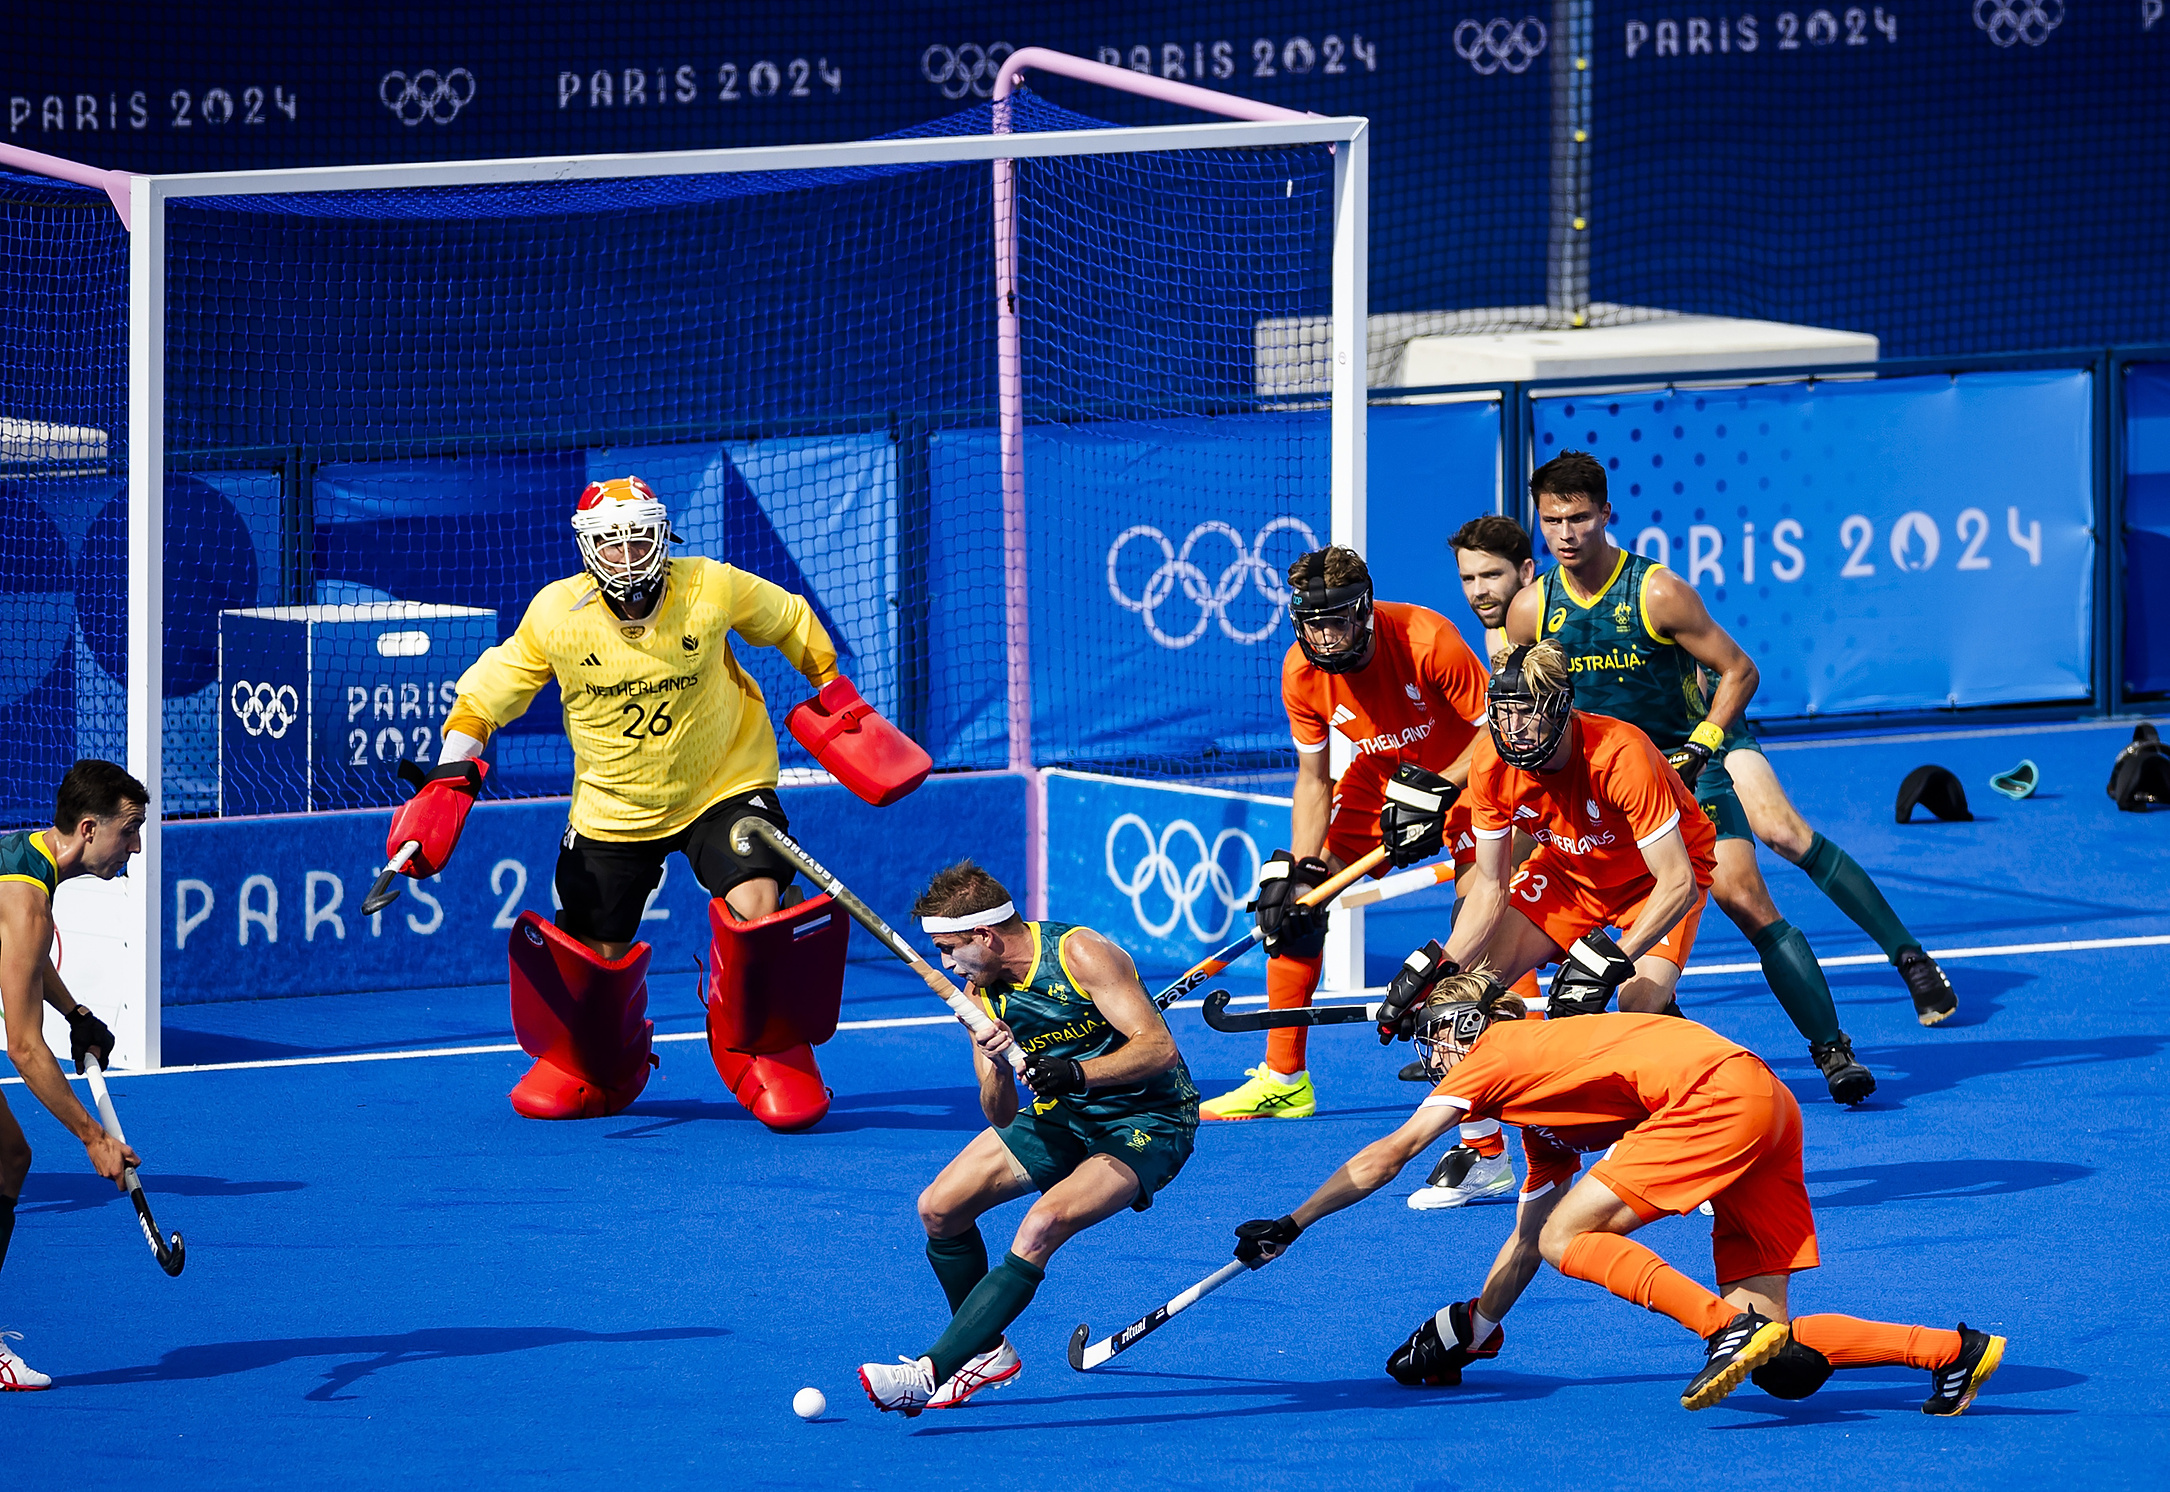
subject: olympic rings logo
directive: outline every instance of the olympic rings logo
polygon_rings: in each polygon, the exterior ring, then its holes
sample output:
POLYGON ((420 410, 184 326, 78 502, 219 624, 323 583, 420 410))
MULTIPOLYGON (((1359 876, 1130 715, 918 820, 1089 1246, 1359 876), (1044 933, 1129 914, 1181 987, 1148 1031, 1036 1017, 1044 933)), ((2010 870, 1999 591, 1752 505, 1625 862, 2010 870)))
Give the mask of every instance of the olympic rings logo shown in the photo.
POLYGON ((1266 524, 1247 545, 1241 533, 1226 522, 1210 521, 1193 528, 1179 549, 1157 527, 1135 524, 1117 536, 1107 555, 1107 578, 1111 597, 1125 609, 1141 615, 1148 633, 1165 649, 1183 649, 1198 641, 1215 622, 1229 639, 1246 646, 1262 642, 1277 630, 1291 595, 1278 570, 1264 559, 1266 544, 1283 530, 1301 536, 1305 553, 1320 547, 1313 531, 1300 518, 1280 517, 1266 524), (1124 548, 1134 539, 1149 539, 1160 548, 1161 562, 1146 581, 1142 595, 1134 598, 1124 592, 1118 570, 1124 548), (1241 595, 1248 583, 1271 607, 1266 624, 1248 632, 1231 622, 1227 607, 1241 595), (1200 543, 1210 538, 1225 539, 1235 554, 1213 583, 1191 557, 1200 543), (1170 602, 1180 585, 1184 599, 1198 608, 1198 615, 1187 631, 1177 635, 1161 627, 1159 611, 1170 602))
POLYGON ((476 96, 477 86, 472 73, 462 66, 443 73, 426 68, 410 77, 402 71, 387 72, 380 82, 380 100, 407 127, 414 127, 426 118, 441 126, 451 123, 463 107, 476 96))
POLYGON ((1016 49, 1008 42, 998 42, 988 46, 966 43, 953 48, 939 44, 930 45, 922 55, 922 74, 927 81, 939 88, 945 98, 959 100, 970 94, 982 98, 990 98, 993 85, 1003 63, 1016 49))
POLYGON ((281 739, 299 718, 299 697, 293 686, 274 686, 268 683, 251 684, 245 680, 235 682, 230 695, 231 709, 250 736, 269 735, 273 740, 281 739))
POLYGON ((1976 0, 1972 13, 1975 24, 2000 48, 2009 48, 2019 41, 2033 47, 2042 46, 2066 16, 2062 0, 1976 0))
POLYGON ((1217 943, 1227 936, 1235 917, 1255 891, 1262 860, 1256 843, 1243 829, 1225 828, 1208 844, 1202 832, 1188 820, 1175 819, 1157 837, 1145 819, 1136 813, 1124 813, 1113 822, 1105 840, 1105 862, 1109 881, 1131 901, 1138 926, 1152 937, 1167 937, 1183 922, 1199 943, 1217 943), (1126 875, 1117 866, 1117 850, 1127 828, 1144 836, 1145 850, 1126 875), (1166 898, 1170 908, 1165 919, 1155 919, 1147 910, 1148 895, 1166 898), (1179 869, 1171 849, 1187 846, 1196 858, 1186 869, 1179 869), (1236 851, 1249 867, 1231 875, 1226 857, 1236 851), (1209 928, 1199 915, 1202 901, 1209 916, 1217 909, 1219 918, 1209 928))
POLYGON ((1464 19, 1455 28, 1453 40, 1456 51, 1478 74, 1489 76, 1503 68, 1511 74, 1522 74, 1544 51, 1548 41, 1547 27, 1535 17, 1525 16, 1519 23, 1496 17, 1486 24, 1464 19))

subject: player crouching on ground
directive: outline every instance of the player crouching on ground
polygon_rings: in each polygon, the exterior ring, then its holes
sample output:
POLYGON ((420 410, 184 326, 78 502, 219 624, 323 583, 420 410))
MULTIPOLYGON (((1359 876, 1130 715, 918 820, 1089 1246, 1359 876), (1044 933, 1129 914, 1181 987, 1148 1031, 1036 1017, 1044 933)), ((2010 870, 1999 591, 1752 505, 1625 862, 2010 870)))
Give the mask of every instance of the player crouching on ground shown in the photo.
POLYGON ((780 652, 817 689, 838 677, 835 646, 806 601, 761 578, 703 557, 671 558, 672 531, 666 507, 637 476, 589 484, 570 520, 585 569, 540 591, 510 638, 486 652, 460 676, 437 767, 395 819, 391 841, 419 838, 429 847, 406 870, 424 876, 442 868, 488 768, 478 760, 490 736, 522 715, 545 684, 557 680, 575 764, 571 809, 554 876, 560 906, 554 926, 526 911, 509 939, 514 1030, 537 1062, 510 1095, 517 1111, 534 1118, 599 1117, 620 1111, 640 1096, 652 1065, 652 1023, 645 1020, 648 945, 636 941, 642 914, 670 853, 682 853, 712 898, 711 1029, 760 1030, 767 1038, 742 1051, 711 1043, 718 1070, 737 1098, 773 1130, 805 1129, 827 1113, 829 1099, 810 1047, 833 1032, 842 989, 845 920, 812 903, 779 910, 793 869, 759 840, 743 856, 731 845, 730 826, 749 813, 788 829, 777 793, 778 749, 761 688, 733 656, 729 633, 780 652), (736 940, 829 918, 793 963, 747 956, 736 940), (761 977, 724 977, 752 967, 761 977))
MULTIPOLYGON (((1274 854, 1261 869, 1255 911, 1266 949, 1268 1004, 1273 1010, 1308 1006, 1321 976, 1327 909, 1299 905, 1298 898, 1383 843, 1391 866, 1411 866, 1440 854, 1446 844, 1469 845, 1467 809, 1457 803, 1485 712, 1485 669, 1450 622, 1426 607, 1375 601, 1368 567, 1355 551, 1335 545, 1300 556, 1287 570, 1296 640, 1284 658, 1281 691, 1299 761, 1291 817, 1291 848, 1274 854), (1337 781, 1329 775, 1329 741, 1337 733, 1353 757, 1337 781)), ((1244 1084, 1201 1105, 1202 1119, 1309 1118, 1315 1111, 1316 1091, 1305 1067, 1307 1032, 1298 1026, 1271 1030, 1264 1062, 1244 1084)), ((1496 1162, 1504 1187, 1513 1185, 1503 1157, 1496 1162)))
MULTIPOLYGON (((129 858, 139 852, 149 796, 142 784, 114 763, 87 758, 75 763, 60 785, 53 827, 0 835, 0 1003, 4 1003, 8 1054, 26 1087, 83 1146, 96 1173, 120 1185, 124 1168, 142 1163, 131 1147, 113 1139, 76 1098, 43 1036, 41 1005, 49 1005, 67 1019, 76 1069, 84 1072, 86 1055, 95 1053, 101 1065, 110 1061, 115 1038, 103 1022, 71 995, 48 955, 55 935, 50 902, 61 881, 85 875, 109 880, 125 872, 129 858)), ((33 1154, 18 1121, 0 1098, 0 1263, 4 1261, 15 1224, 17 1203, 33 1154)), ((5 1345, 9 1333, 0 1333, 0 1390, 38 1390, 50 1387, 50 1377, 29 1367, 5 1345)))
POLYGON ((1442 979, 1428 994, 1416 1024, 1420 1051, 1442 1080, 1405 1125, 1356 1154, 1291 1215, 1240 1225, 1237 1258, 1277 1257, 1310 1224, 1370 1196, 1465 1116, 1483 1114, 1522 1128, 1529 1171, 1513 1235, 1501 1248, 1479 1297, 1447 1306, 1425 1321, 1388 1360, 1388 1372, 1403 1384, 1453 1385, 1470 1362, 1498 1356, 1505 1338, 1499 1323, 1543 1262, 1680 1323, 1705 1341, 1706 1361, 1680 1395, 1687 1410, 1709 1408, 1750 1377, 1775 1398, 1805 1399, 1837 1368, 1906 1364, 1932 1374, 1925 1414, 1957 1415, 2000 1364, 2006 1339, 1960 1325, 1951 1331, 1824 1314, 1788 1318, 1789 1275, 1819 1263, 1813 1215, 1803 1178, 1801 1110, 1789 1090, 1751 1053, 1692 1021, 1614 1013, 1542 1023, 1526 1020, 1521 1002, 1480 969, 1442 979), (1686 1214, 1706 1200, 1712 1205, 1716 1295, 1626 1235, 1661 1216, 1686 1214), (1582 1152, 1611 1151, 1570 1188, 1582 1152))
POLYGON ((995 1022, 974 1044, 981 1108, 993 1127, 969 1142, 918 1197, 927 1255, 954 1313, 949 1325, 923 1356, 861 1366, 860 1382, 876 1406, 913 1416, 926 1408, 955 1407, 979 1390, 1015 1379, 1022 1365, 1003 1333, 1030 1303, 1052 1254, 1072 1236, 1126 1208, 1143 1212, 1192 1153, 1198 1097, 1172 1037, 1124 949, 1091 929, 1052 921, 1026 922, 995 878, 967 860, 939 873, 913 908, 944 959, 995 1022), (1006 1258, 991 1270, 977 1218, 988 1210, 1033 1190, 1043 1193, 1023 1218, 1006 1258), (1026 1052, 1030 1110, 1022 1110, 1005 1053, 1014 1041, 1026 1052))

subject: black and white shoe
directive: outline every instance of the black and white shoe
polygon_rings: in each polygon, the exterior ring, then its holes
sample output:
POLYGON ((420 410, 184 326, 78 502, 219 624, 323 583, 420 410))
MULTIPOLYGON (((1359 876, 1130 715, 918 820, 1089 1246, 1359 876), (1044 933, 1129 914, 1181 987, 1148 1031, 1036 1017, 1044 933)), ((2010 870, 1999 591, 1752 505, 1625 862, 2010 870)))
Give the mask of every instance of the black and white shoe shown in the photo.
POLYGON ((1472 1345, 1469 1340, 1473 1333, 1472 1315, 1475 1301, 1454 1303, 1446 1310, 1454 1340, 1450 1345, 1439 1330, 1437 1316, 1430 1317, 1387 1359, 1389 1375, 1405 1386, 1458 1386, 1462 1379, 1462 1369, 1472 1361, 1496 1358, 1504 1343, 1503 1326, 1495 1326, 1484 1343, 1472 1345))
POLYGON ((1773 1322, 1751 1309, 1741 1312, 1727 1326, 1706 1339, 1707 1362, 1681 1393, 1681 1404, 1690 1411, 1700 1410, 1721 1402, 1759 1366, 1784 1348, 1791 1335, 1788 1325, 1773 1322))
POLYGON ((1414 1210, 1434 1210, 1458 1207, 1490 1198, 1513 1195, 1517 1185, 1512 1166, 1505 1153, 1486 1158, 1467 1145, 1451 1146, 1431 1174, 1426 1185, 1412 1193, 1407 1204, 1414 1210))
POLYGON ((1904 950, 1894 962, 1909 989, 1920 1025, 1929 1026, 1939 1024, 1957 1011, 1956 993, 1935 959, 1918 947, 1904 950))
POLYGON ((1876 1084, 1872 1074, 1855 1057, 1849 1037, 1844 1032, 1829 1042, 1810 1043, 1810 1055, 1825 1077, 1833 1101, 1849 1106, 1861 1103, 1875 1092, 1876 1084))
POLYGON ((1921 1406, 1922 1412, 1929 1415, 1955 1416, 1963 1412, 2001 1362, 2008 1339, 1972 1329, 1960 1322, 1957 1329, 1962 1343, 1959 1357, 1954 1363, 1932 1372, 1932 1394, 1921 1406))

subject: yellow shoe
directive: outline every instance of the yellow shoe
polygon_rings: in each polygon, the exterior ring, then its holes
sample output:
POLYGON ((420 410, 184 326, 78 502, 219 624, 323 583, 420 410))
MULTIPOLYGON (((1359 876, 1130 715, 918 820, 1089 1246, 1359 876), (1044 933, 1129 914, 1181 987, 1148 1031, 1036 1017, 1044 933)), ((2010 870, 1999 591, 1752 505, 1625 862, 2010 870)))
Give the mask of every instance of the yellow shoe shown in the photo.
POLYGON ((1271 1081, 1268 1067, 1262 1065, 1248 1070, 1249 1080, 1237 1088, 1199 1106, 1200 1118, 1206 1120, 1243 1120, 1261 1117, 1288 1118, 1312 1117, 1316 1108, 1316 1092, 1308 1072, 1303 1073, 1294 1084, 1271 1081))

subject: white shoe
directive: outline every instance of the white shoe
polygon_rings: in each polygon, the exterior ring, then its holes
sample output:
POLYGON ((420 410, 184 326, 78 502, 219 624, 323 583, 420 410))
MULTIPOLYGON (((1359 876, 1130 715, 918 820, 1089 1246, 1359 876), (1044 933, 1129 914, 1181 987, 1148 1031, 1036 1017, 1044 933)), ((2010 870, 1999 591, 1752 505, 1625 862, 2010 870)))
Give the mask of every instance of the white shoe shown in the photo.
POLYGON ((902 1412, 906 1417, 914 1417, 927 1407, 936 1392, 931 1360, 923 1356, 918 1359, 900 1358, 897 1364, 869 1363, 861 1365, 859 1379, 870 1400, 881 1410, 902 1412))
POLYGON ((52 1381, 50 1376, 32 1369, 6 1345, 7 1340, 22 1340, 22 1334, 14 1331, 0 1332, 0 1391, 32 1391, 48 1389, 52 1381))
POLYGON ((1409 1196, 1408 1207, 1418 1210, 1433 1210, 1463 1206, 1475 1201, 1513 1192, 1516 1185, 1513 1169, 1505 1153, 1490 1158, 1482 1157, 1469 1147, 1457 1145, 1448 1151, 1426 1185, 1409 1196))
POLYGON ((957 1370, 955 1374, 941 1385, 927 1405, 931 1409, 942 1409, 960 1406, 977 1392, 1006 1385, 1021 1375, 1022 1362, 1005 1336, 995 1348, 975 1356, 957 1370))

